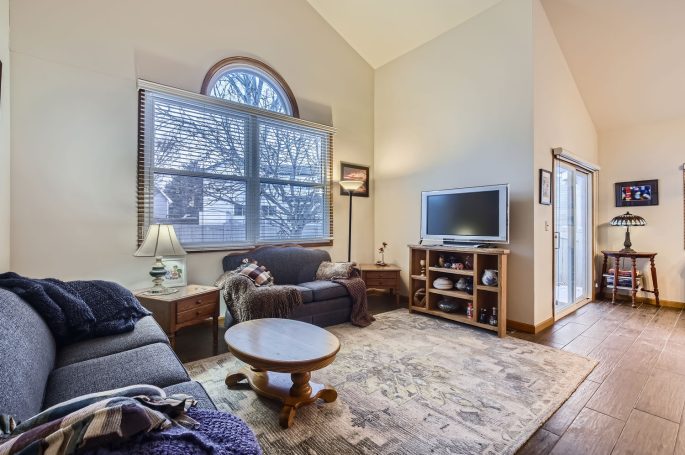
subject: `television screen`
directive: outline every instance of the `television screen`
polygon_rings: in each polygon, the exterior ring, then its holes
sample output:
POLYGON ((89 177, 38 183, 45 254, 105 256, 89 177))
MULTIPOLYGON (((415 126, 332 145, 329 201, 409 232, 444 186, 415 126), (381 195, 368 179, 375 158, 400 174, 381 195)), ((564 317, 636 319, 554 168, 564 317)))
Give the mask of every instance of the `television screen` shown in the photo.
POLYGON ((422 206, 421 237, 425 239, 434 239, 450 242, 485 242, 508 243, 508 185, 495 185, 491 186, 422 192, 422 206))
POLYGON ((497 237, 499 233, 499 191, 494 190, 490 191, 476 192, 458 194, 458 193, 427 196, 427 234, 442 236, 448 235, 467 236, 478 236, 497 237))

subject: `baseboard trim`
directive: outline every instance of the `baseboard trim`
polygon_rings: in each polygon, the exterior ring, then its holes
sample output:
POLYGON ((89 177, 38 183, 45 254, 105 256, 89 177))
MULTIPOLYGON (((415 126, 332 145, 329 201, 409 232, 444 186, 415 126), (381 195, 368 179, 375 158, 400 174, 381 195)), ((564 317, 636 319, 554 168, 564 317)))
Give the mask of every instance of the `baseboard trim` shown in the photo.
POLYGON ((534 325, 520 322, 512 320, 507 320, 507 328, 508 328, 526 333, 537 334, 549 327, 553 325, 555 321, 553 316, 552 317, 538 324, 534 325))
MULTIPOLYGON (((685 309, 685 302, 674 301, 668 300, 660 299, 660 305, 664 307, 679 309, 685 309)), ((651 305, 656 306, 656 299, 649 297, 638 297, 637 300, 638 303, 646 303, 651 305)), ((618 294, 616 298, 617 301, 624 302, 631 302, 631 297, 628 295, 622 295, 618 294)), ((604 299, 611 301, 611 297, 610 295, 604 299)))

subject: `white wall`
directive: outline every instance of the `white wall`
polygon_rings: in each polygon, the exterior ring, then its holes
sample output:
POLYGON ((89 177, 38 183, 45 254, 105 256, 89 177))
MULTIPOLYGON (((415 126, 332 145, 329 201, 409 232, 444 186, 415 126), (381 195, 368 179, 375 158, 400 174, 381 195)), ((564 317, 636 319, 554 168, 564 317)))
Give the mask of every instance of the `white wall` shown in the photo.
POLYGON ((420 240, 420 191, 501 183, 511 183, 511 240, 509 308, 508 318, 523 322, 533 322, 533 280, 533 181, 531 177, 533 165, 533 120, 532 13, 530 0, 505 0, 490 9, 377 70, 375 84, 375 155, 376 201, 375 243, 389 242, 385 261, 396 262, 404 268, 403 279, 407 282, 408 244, 420 240))
POLYGON ((0 60, 2 64, 0 103, 0 272, 4 272, 10 269, 10 149, 10 55, 9 40, 10 36, 9 21, 9 0, 0 0, 0 60))
MULTIPOLYGON (((131 287, 146 286, 150 260, 131 256, 136 248, 136 78, 140 78, 197 92, 208 69, 223 57, 238 55, 254 56, 275 68, 287 80, 298 101, 302 118, 336 126, 334 178, 338 178, 339 160, 372 165, 373 137, 373 70, 304 0, 203 0, 192 2, 180 0, 62 0, 11 0, 13 83, 12 228, 12 269, 31 276, 112 279, 131 287)), ((353 257, 361 262, 373 259, 373 198, 355 198, 353 257)), ((188 256, 189 280, 198 283, 211 283, 220 274, 222 253, 198 253, 188 256)), ((347 199, 334 193, 336 242, 331 251, 334 259, 346 258, 347 199)))
POLYGON ((535 260, 534 264, 535 286, 535 305, 534 324, 540 324, 553 316, 553 207, 539 204, 539 169, 553 170, 553 158, 551 150, 556 147, 561 147, 592 163, 599 163, 596 129, 576 85, 549 21, 539 0, 533 0, 534 60, 534 165, 532 177, 535 182, 534 217, 535 260), (545 229, 545 223, 549 224, 549 229, 545 229))
MULTIPOLYGON (((609 219, 628 210, 645 218, 648 226, 631 229, 631 238, 634 250, 657 252, 656 261, 661 299, 685 303, 685 256, 683 214, 683 164, 685 157, 682 152, 685 141, 685 118, 670 121, 600 132, 599 139, 601 171, 600 176, 599 244, 602 249, 622 249, 626 229, 608 226, 609 219), (659 179, 659 205, 643 207, 615 207, 614 183, 625 181, 659 179)), ((641 260, 640 266, 646 273, 646 288, 652 289, 651 277, 645 263, 641 260)))

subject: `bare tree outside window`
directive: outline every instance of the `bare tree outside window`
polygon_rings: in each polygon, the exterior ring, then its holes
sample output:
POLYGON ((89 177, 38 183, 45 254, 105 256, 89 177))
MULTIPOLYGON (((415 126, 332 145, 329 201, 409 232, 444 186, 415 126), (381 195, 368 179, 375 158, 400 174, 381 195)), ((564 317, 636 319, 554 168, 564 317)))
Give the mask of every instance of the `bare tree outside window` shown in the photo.
MULTIPOLYGON (((166 96, 150 96, 148 109, 151 115, 152 169, 154 196, 153 222, 173 224, 182 244, 196 247, 292 240, 315 240, 328 238, 328 193, 330 184, 326 171, 330 161, 328 133, 288 122, 239 111, 166 96)), ((220 74, 208 93, 213 96, 280 113, 287 113, 291 110, 288 101, 274 83, 259 72, 243 68, 237 68, 220 74)))
POLYGON ((215 97, 253 106, 268 110, 285 114, 289 114, 291 110, 286 107, 285 97, 280 92, 274 84, 269 81, 266 77, 255 71, 243 69, 236 69, 224 72, 218 78, 208 94, 215 97))

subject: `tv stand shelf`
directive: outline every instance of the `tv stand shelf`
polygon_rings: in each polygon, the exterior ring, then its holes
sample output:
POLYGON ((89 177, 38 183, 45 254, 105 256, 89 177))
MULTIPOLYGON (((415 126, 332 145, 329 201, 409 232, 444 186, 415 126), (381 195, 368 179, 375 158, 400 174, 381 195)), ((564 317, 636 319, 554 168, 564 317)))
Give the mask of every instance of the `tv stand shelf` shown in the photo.
POLYGON ((507 270, 507 258, 510 250, 497 248, 480 248, 445 245, 434 246, 428 245, 408 245, 410 250, 410 280, 409 311, 427 314, 497 332, 500 337, 506 336, 507 270), (455 289, 436 289, 432 283, 439 277, 446 277, 455 283, 460 279, 472 280, 472 292, 455 289), (496 285, 486 285, 481 282, 485 270, 497 270, 498 278, 496 285), (446 312, 439 309, 438 304, 443 298, 448 298, 459 306, 456 312, 446 312), (464 265, 464 269, 440 267, 449 257, 464 265), (491 325, 488 320, 484 323, 478 319, 483 310, 488 317, 495 311, 497 321, 495 325, 491 325), (419 289, 425 289, 426 297, 423 305, 417 305, 413 297, 419 289), (420 274, 422 270, 421 260, 425 261, 424 275, 420 274), (467 316, 467 307, 471 305, 471 316, 467 316), (444 262, 439 262, 442 256, 444 262))

